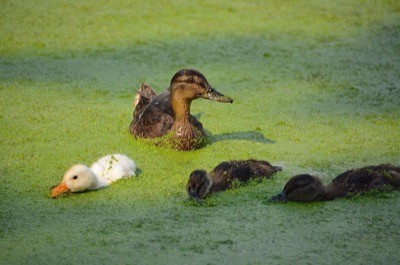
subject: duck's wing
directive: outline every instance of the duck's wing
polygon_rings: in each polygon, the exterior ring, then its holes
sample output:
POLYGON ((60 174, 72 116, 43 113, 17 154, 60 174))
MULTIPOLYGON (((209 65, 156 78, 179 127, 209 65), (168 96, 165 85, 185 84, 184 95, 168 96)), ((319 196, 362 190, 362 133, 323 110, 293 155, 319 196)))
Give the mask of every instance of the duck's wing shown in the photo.
POLYGON ((389 177, 388 184, 397 189, 400 189, 400 167, 394 166, 395 165, 386 164, 388 165, 384 165, 385 167, 385 171, 390 175, 388 175, 389 177))
POLYGON ((369 190, 370 189, 378 189, 386 185, 390 185, 396 188, 400 188, 400 168, 387 164, 382 164, 375 166, 368 166, 360 168, 349 170, 342 173, 332 180, 332 182, 327 186, 332 190, 336 189, 336 193, 340 196, 345 196, 349 193, 361 193, 369 190))
POLYGON ((252 177, 265 177, 270 178, 272 174, 282 170, 282 167, 278 166, 274 166, 269 163, 268 161, 263 160, 259 160, 249 159, 251 160, 242 161, 249 166, 252 177))
POLYGON ((274 173, 281 170, 283 168, 276 166, 272 166, 268 161, 260 160, 252 160, 234 160, 227 162, 223 162, 216 166, 213 170, 214 175, 224 179, 224 181, 229 181, 238 180, 242 182, 246 182, 251 178, 258 178, 265 177, 269 178, 274 173))
POLYGON ((152 100, 157 96, 156 92, 148 85, 145 83, 143 83, 138 91, 135 96, 133 104, 134 104, 134 108, 133 117, 134 119, 138 117, 152 100))
POLYGON ((225 190, 229 188, 232 181, 230 177, 230 170, 231 166, 232 166, 230 162, 222 162, 213 169, 208 175, 211 179, 212 181, 212 185, 210 189, 210 192, 216 192, 225 190))
POLYGON ((248 180, 251 176, 251 171, 248 165, 241 163, 244 161, 225 161, 217 165, 209 174, 209 175, 212 180, 213 184, 210 190, 213 192, 225 190, 231 187, 232 181, 236 180, 244 182, 248 180))
MULTIPOLYGON (((343 172, 334 178, 326 187, 327 197, 331 198, 332 199, 339 197, 343 197, 347 195, 347 194, 355 191, 355 186, 359 186, 360 185, 355 185, 354 179, 352 179, 352 175, 354 172, 354 170, 348 170, 344 172, 343 172)), ((358 181, 360 181, 364 182, 367 177, 368 179, 368 174, 358 174, 358 181), (361 180, 364 179, 363 181, 361 180)))
POLYGON ((155 97, 151 101, 140 114, 135 117, 130 126, 130 133, 135 136, 143 138, 153 138, 162 136, 166 134, 171 128, 173 121, 173 113, 170 100, 170 92, 165 92, 155 97))
POLYGON ((353 193, 359 193, 364 192, 370 188, 373 181, 372 173, 374 169, 369 166, 362 168, 354 169, 343 172, 333 179, 329 185, 327 186, 327 190, 331 193, 336 197, 343 197, 353 193))
POLYGON ((223 191, 229 188, 230 188, 232 181, 228 178, 223 175, 217 174, 213 173, 215 172, 210 172, 209 175, 212 181, 212 185, 209 190, 210 193, 215 192, 223 191))

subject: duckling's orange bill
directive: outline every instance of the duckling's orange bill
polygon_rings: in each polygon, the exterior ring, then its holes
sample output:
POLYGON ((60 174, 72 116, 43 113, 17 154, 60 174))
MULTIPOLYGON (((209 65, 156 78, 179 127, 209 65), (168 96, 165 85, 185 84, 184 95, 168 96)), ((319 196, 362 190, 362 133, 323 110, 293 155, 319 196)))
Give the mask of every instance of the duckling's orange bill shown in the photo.
POLYGON ((65 181, 62 182, 51 190, 51 197, 54 198, 58 197, 58 196, 67 192, 69 192, 69 190, 67 186, 65 181))

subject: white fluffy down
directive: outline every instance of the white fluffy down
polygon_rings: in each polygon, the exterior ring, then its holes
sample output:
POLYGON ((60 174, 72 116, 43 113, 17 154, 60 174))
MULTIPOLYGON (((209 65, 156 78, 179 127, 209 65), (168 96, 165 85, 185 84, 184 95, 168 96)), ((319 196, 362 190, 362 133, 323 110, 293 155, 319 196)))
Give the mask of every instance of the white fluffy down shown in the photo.
POLYGON ((114 154, 110 155, 107 155, 101 158, 96 162, 92 164, 91 168, 96 175, 100 180, 104 180, 108 184, 109 184, 117 180, 124 178, 128 178, 132 176, 136 176, 136 165, 134 161, 126 156, 121 154, 114 154))

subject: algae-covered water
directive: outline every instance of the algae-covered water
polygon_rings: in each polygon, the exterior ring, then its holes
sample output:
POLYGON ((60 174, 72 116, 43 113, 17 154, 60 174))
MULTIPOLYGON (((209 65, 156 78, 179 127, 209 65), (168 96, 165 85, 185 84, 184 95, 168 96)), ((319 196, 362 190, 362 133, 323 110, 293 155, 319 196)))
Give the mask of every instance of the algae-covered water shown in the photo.
POLYGON ((267 199, 281 191, 286 181, 295 174, 308 173, 319 175, 325 184, 348 168, 381 163, 400 164, 400 4, 396 1, 145 1, 59 1, 1 1, 0 13, 0 264, 334 264, 400 264, 399 192, 375 192, 349 199, 312 203, 270 203, 267 199), (233 105, 201 100, 193 102, 192 111, 210 134, 210 143, 199 151, 183 152, 157 148, 130 136, 128 130, 132 117, 134 94, 142 82, 147 82, 160 93, 167 88, 173 74, 181 68, 195 68, 202 72, 216 89, 234 99, 233 105), (231 190, 210 196, 201 204, 188 201, 185 188, 190 171, 200 168, 210 170, 221 161, 249 158, 265 159, 284 168, 271 179, 251 182, 231 190), (50 188, 59 182, 66 169, 74 163, 90 164, 108 153, 124 153, 135 160, 139 168, 138 177, 120 181, 103 190, 64 196, 58 199, 49 199, 50 188))

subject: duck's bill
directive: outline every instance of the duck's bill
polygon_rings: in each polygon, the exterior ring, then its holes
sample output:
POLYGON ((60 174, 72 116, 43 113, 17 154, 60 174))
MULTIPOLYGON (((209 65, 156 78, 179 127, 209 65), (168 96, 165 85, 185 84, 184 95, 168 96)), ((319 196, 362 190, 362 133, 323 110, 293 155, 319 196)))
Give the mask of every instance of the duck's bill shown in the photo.
POLYGON ((199 197, 198 194, 194 193, 188 193, 189 197, 189 199, 192 199, 198 201, 202 199, 202 198, 199 197))
POLYGON ((197 203, 202 203, 203 202, 203 198, 201 198, 197 196, 190 196, 189 194, 188 200, 191 200, 197 203))
POLYGON ((286 195, 285 192, 282 192, 280 193, 275 196, 271 197, 269 201, 276 202, 283 202, 287 201, 286 195))
POLYGON ((64 182, 62 182, 51 190, 51 198, 55 198, 61 195, 62 194, 66 193, 70 191, 67 186, 66 183, 67 182, 62 181, 64 182))
POLYGON ((216 90, 212 88, 206 93, 202 96, 207 99, 219 102, 226 103, 232 103, 233 101, 231 98, 222 94, 216 90))

